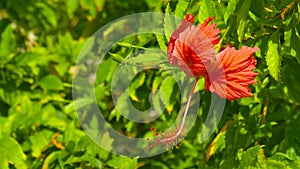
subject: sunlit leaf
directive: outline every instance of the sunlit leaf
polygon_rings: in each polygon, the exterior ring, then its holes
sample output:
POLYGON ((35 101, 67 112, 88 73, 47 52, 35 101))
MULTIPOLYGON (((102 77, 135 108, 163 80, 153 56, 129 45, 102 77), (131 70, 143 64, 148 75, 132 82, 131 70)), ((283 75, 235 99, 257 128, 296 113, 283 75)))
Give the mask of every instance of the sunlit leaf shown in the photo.
POLYGON ((127 157, 121 156, 117 157, 115 157, 111 160, 107 162, 107 166, 108 165, 115 168, 124 169, 135 169, 137 164, 137 158, 131 159, 127 157))
POLYGON ((201 23, 206 19, 209 17, 213 17, 216 16, 215 11, 215 6, 214 1, 208 0, 204 0, 201 2, 201 6, 198 14, 198 19, 201 23))
POLYGON ((157 40, 159 45, 162 50, 166 50, 167 48, 167 46, 165 40, 165 36, 161 35, 156 35, 157 40))
POLYGON ((5 163, 6 159, 8 162, 15 163, 22 163, 24 164, 26 157, 26 156, 22 150, 22 149, 18 142, 14 139, 8 135, 0 135, 0 153, 2 157, 2 161, 3 159, 5 163))
POLYGON ((188 6, 190 2, 183 0, 179 0, 176 6, 175 12, 174 12, 176 16, 180 17, 184 17, 186 12, 184 11, 186 11, 188 6))
POLYGON ((280 76, 281 64, 282 57, 280 52, 280 48, 281 46, 279 40, 279 34, 278 32, 274 32, 271 36, 269 41, 268 44, 268 50, 266 56, 266 60, 268 67, 270 73, 272 77, 273 77, 278 81, 280 80, 280 76))

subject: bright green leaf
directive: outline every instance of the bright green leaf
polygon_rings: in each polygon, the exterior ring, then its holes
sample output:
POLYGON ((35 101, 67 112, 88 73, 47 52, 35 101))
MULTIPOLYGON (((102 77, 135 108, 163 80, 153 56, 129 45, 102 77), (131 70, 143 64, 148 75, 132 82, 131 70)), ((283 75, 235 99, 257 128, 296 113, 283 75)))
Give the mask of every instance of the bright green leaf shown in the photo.
POLYGON ((190 2, 188 1, 183 0, 179 0, 176 6, 175 13, 176 16, 180 17, 184 17, 188 6, 190 2))
POLYGON ((0 135, 0 153, 2 157, 3 159, 3 157, 8 161, 14 163, 16 163, 25 162, 26 156, 23 152, 21 147, 17 141, 8 135, 0 135))
POLYGON ((165 42, 165 36, 156 34, 156 37, 159 45, 162 50, 167 50, 167 46, 165 42))
POLYGON ((279 81, 280 79, 280 75, 281 63, 282 57, 280 51, 280 47, 281 47, 279 39, 279 34, 277 31, 272 34, 268 43, 268 50, 266 56, 266 60, 270 74, 271 74, 271 76, 275 78, 275 80, 279 81))
POLYGON ((117 156, 119 157, 115 157, 111 160, 107 162, 107 166, 108 165, 115 168, 124 169, 135 169, 137 164, 137 158, 132 159, 127 157, 121 156, 117 156))
POLYGON ((8 161, 5 157, 1 155, 0 158, 0 168, 3 169, 9 169, 9 165, 8 161))
POLYGON ((39 81, 39 85, 45 90, 61 90, 63 89, 63 85, 60 79, 57 77, 53 75, 48 75, 44 77, 39 81))
POLYGON ((201 4, 201 6, 198 14, 198 18, 201 23, 206 19, 209 17, 213 17, 216 16, 215 10, 215 6, 214 1, 208 0, 203 0, 201 4))

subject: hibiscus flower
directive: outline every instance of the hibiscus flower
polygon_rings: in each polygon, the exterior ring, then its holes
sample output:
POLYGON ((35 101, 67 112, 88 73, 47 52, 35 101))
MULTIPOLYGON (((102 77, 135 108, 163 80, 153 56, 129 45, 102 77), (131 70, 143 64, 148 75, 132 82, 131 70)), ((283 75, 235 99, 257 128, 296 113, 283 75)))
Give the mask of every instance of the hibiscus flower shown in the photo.
POLYGON ((253 56, 258 49, 259 48, 242 47, 239 51, 232 47, 228 47, 217 54, 215 54, 215 45, 219 44, 220 38, 218 35, 221 31, 216 27, 216 23, 209 25, 209 23, 215 18, 208 18, 201 24, 197 26, 193 26, 194 18, 191 14, 187 14, 185 18, 179 26, 173 33, 168 44, 168 59, 171 65, 176 65, 188 75, 188 77, 196 77, 197 79, 201 76, 204 76, 206 80, 205 87, 208 91, 215 93, 221 97, 226 98, 231 101, 235 99, 252 96, 249 86, 255 82, 254 78, 258 75, 252 71, 256 66, 256 61, 253 56))
POLYGON ((220 39, 219 34, 220 30, 216 28, 216 24, 208 25, 214 18, 208 18, 201 24, 197 26, 193 26, 194 16, 187 14, 185 18, 179 26, 173 33, 168 44, 168 59, 171 65, 176 65, 188 75, 188 77, 196 77, 195 81, 188 98, 185 110, 182 116, 182 121, 179 128, 167 134, 155 134, 157 139, 153 144, 146 148, 146 149, 154 147, 158 144, 165 143, 166 145, 166 149, 177 144, 179 139, 182 135, 190 103, 197 81, 201 75, 205 77, 205 88, 209 91, 215 93, 222 98, 226 98, 231 101, 235 99, 252 96, 249 86, 255 82, 254 78, 258 75, 253 71, 256 66, 256 61, 253 55, 259 48, 243 47, 238 50, 232 47, 227 47, 217 54, 215 54, 215 46, 219 43, 220 39))

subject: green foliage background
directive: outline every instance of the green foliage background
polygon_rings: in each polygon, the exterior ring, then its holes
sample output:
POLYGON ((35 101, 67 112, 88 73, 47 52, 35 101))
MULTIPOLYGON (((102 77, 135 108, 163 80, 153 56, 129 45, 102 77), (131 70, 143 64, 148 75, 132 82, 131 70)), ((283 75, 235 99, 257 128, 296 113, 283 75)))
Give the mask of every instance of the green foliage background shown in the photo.
MULTIPOLYGON (((300 35, 300 2, 296 0, 195 0, 191 1, 121 0, 51 0, 47 1, 37 0, 1 0, 0 5, 0 155, 0 169, 13 168, 120 168, 124 169, 139 168, 278 168, 300 168, 300 87, 300 35), (205 143, 199 144, 199 134, 210 106, 210 94, 203 87, 203 78, 197 86, 202 99, 196 123, 179 148, 154 157, 141 159, 113 155, 98 147, 82 130, 73 107, 72 94, 72 78, 77 57, 87 38, 103 25, 113 20, 126 15, 145 11, 152 11, 170 13, 183 18, 186 12, 196 15, 196 22, 199 23, 209 16, 216 16, 216 22, 221 31, 222 42, 237 47, 246 46, 256 46, 260 48, 255 57, 258 61, 256 72, 258 72, 257 83, 251 87, 254 94, 254 98, 245 98, 232 102, 227 102, 222 119, 215 133, 205 143)), ((138 93, 149 93, 159 89, 165 91, 167 99, 163 114, 154 125, 158 130, 162 130, 174 122, 179 110, 180 97, 174 83, 172 78, 160 71, 142 71, 134 80, 130 88, 130 98, 139 109, 145 109, 149 106, 148 97, 138 93)), ((105 116, 111 124, 121 131, 131 135, 149 136, 151 125, 141 127, 130 121, 125 119, 114 109, 110 91, 111 73, 97 81, 106 85, 96 88, 99 105, 106 112, 105 116)), ((141 47, 166 49, 167 38, 157 35, 140 35, 126 39, 112 50, 110 54, 103 61, 106 65, 107 73, 118 64, 118 60, 125 59, 141 47)))

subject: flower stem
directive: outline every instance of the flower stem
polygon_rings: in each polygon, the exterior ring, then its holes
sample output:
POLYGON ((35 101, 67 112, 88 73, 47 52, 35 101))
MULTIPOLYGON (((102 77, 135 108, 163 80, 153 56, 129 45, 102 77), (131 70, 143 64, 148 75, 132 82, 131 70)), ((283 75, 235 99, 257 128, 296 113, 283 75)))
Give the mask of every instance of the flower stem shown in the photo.
POLYGON ((158 140, 157 143, 165 143, 163 142, 167 143, 172 142, 172 141, 177 139, 181 134, 184 128, 185 123, 187 115, 189 108, 190 102, 194 92, 195 87, 198 81, 198 78, 197 78, 194 83, 189 95, 185 110, 182 118, 182 123, 181 121, 180 127, 172 137, 170 137, 158 140))

